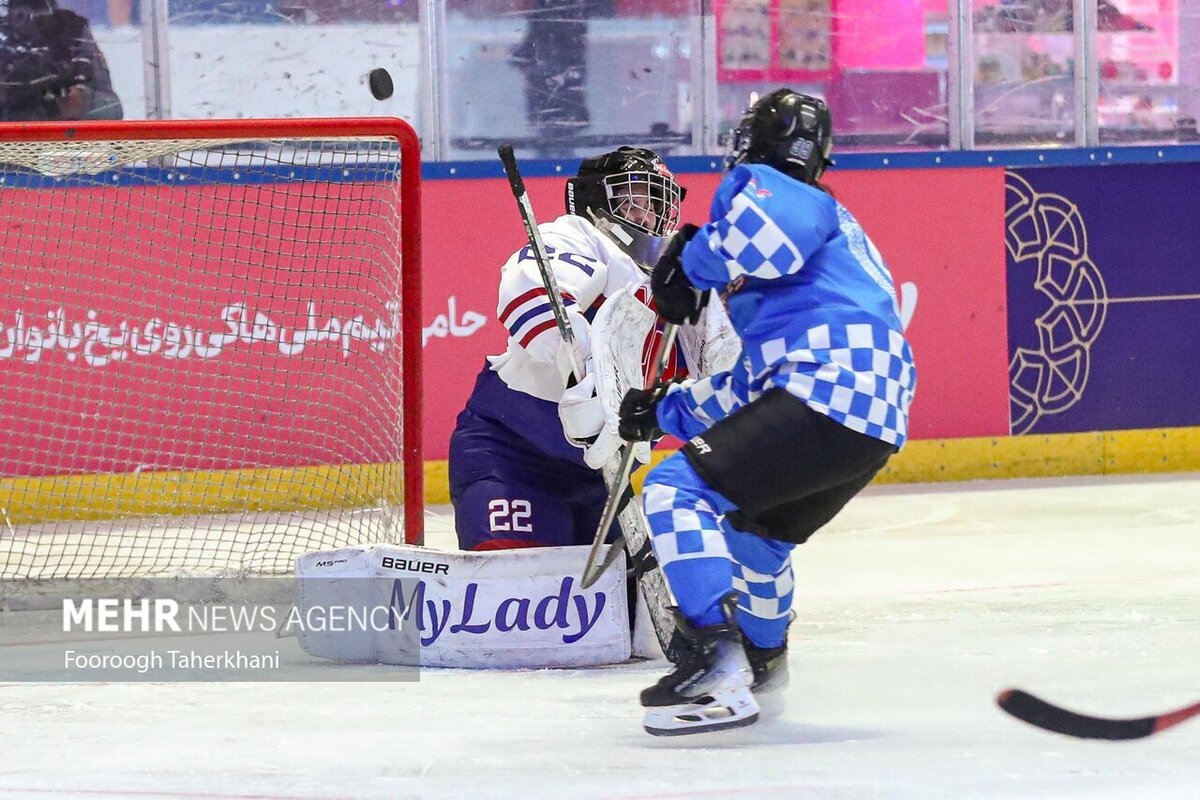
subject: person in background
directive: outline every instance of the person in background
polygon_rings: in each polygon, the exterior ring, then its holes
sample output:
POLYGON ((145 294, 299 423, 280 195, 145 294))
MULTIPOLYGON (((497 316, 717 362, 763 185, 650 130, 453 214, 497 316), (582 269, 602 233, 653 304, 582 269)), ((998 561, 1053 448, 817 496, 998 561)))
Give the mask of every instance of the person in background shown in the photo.
POLYGON ((536 0, 535 7, 530 13, 525 36, 510 57, 510 62, 525 74, 526 115, 530 130, 538 143, 535 148, 541 157, 569 156, 574 147, 570 140, 582 134, 591 123, 586 94, 587 72, 587 40, 588 20, 592 16, 612 9, 609 0, 536 0))
POLYGON ((54 0, 0 0, 0 121, 122 119, 122 104, 113 89, 107 63, 92 34, 87 20, 74 12, 59 8, 54 0))

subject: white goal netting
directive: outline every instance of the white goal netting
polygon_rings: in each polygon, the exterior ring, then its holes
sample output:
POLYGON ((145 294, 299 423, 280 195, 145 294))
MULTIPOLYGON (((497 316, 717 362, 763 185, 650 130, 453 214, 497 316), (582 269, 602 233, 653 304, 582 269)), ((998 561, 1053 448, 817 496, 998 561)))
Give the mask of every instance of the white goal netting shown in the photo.
POLYGON ((289 573, 301 553, 359 543, 420 540, 419 350, 421 343, 416 275, 420 257, 401 232, 415 219, 415 151, 383 126, 374 134, 293 121, 275 138, 232 122, 217 136, 218 123, 206 121, 203 137, 189 137, 184 122, 169 140, 146 123, 106 124, 104 140, 78 133, 51 141, 20 141, 21 128, 0 125, 0 367, 0 579, 115 578, 164 575, 289 573))

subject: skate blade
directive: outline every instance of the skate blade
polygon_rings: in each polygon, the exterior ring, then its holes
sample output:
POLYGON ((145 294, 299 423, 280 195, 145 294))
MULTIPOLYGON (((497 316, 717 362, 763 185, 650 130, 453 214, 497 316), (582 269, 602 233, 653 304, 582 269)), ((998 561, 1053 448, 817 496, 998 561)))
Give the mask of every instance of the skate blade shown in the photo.
POLYGON ((735 692, 724 692, 711 697, 708 703, 689 703, 647 708, 642 726, 646 732, 654 736, 680 736, 741 728, 754 724, 759 718, 760 709, 756 699, 745 689, 740 689, 735 692))
POLYGON ((786 705, 786 693, 782 687, 770 691, 762 692, 756 692, 754 696, 760 707, 760 718, 765 720, 779 717, 784 713, 786 705))

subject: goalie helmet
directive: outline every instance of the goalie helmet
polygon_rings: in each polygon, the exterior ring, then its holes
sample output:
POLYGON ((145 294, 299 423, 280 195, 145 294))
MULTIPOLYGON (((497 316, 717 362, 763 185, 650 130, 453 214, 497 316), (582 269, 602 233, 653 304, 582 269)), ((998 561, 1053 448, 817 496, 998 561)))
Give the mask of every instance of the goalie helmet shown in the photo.
POLYGON ((615 151, 584 159, 576 177, 567 180, 565 195, 567 213, 587 218, 640 266, 647 269, 655 264, 667 238, 677 226, 683 191, 662 159, 650 149, 622 147, 615 151))
POLYGON ((728 170, 741 163, 764 163, 808 184, 816 184, 827 167, 834 163, 829 157, 832 147, 832 119, 829 109, 821 99, 798 93, 789 89, 779 89, 761 98, 748 109, 730 135, 726 166, 728 170))

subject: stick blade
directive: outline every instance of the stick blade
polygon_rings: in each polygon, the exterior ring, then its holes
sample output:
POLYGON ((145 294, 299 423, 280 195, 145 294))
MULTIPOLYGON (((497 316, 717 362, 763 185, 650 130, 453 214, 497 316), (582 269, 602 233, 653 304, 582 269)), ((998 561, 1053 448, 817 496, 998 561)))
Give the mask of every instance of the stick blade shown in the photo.
POLYGON ((603 560, 599 562, 599 553, 602 547, 594 545, 580 579, 581 588, 586 589, 595 584, 599 579, 620 556, 626 547, 623 535, 619 535, 611 544, 603 560))
POLYGON ((999 693, 996 699, 997 705, 1008 714, 1029 724, 1049 731, 1077 738, 1109 740, 1128 740, 1144 738, 1159 729, 1156 725, 1158 717, 1119 719, 1096 717, 1075 712, 1056 706, 1020 689, 1008 689, 999 693))

